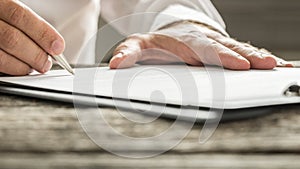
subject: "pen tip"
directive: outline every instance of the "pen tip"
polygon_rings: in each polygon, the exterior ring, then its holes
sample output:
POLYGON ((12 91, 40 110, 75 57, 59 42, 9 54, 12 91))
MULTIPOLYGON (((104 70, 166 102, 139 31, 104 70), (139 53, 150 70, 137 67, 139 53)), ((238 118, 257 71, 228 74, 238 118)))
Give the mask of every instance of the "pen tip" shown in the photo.
POLYGON ((70 74, 75 75, 75 74, 74 70, 70 67, 68 67, 64 70, 67 70, 70 74))

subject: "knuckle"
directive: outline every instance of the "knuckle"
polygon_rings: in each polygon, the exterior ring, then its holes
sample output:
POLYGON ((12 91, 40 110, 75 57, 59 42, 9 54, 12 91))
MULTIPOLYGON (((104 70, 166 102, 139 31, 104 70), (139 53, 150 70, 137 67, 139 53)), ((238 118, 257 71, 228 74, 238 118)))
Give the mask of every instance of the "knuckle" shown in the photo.
POLYGON ((14 25, 16 25, 20 23, 24 18, 25 13, 25 9, 24 6, 18 5, 12 1, 11 0, 9 6, 11 6, 8 10, 8 18, 9 22, 10 22, 14 25))
POLYGON ((125 54, 126 52, 126 51, 130 50, 134 50, 139 49, 144 47, 142 46, 144 46, 142 41, 141 40, 131 39, 129 40, 127 40, 118 45, 114 51, 114 55, 120 53, 121 53, 125 54))
POLYGON ((46 39, 50 33, 49 29, 44 28, 44 30, 43 28, 40 34, 40 36, 41 40, 46 39))
POLYGON ((18 31, 12 27, 7 27, 3 32, 1 37, 2 39, 2 44, 4 48, 8 49, 12 49, 16 47, 18 43, 20 38, 20 34, 19 31, 18 31))
POLYGON ((129 35, 127 38, 127 40, 132 39, 139 39, 144 35, 140 33, 134 33, 136 34, 129 35))
POLYGON ((46 63, 47 59, 45 52, 43 50, 39 50, 38 54, 35 56, 34 56, 33 60, 33 64, 32 66, 38 70, 42 70, 45 63, 46 63))
POLYGON ((233 50, 238 50, 244 47, 238 42, 232 39, 230 39, 228 43, 229 43, 229 48, 231 48, 233 50))
POLYGON ((122 52, 122 51, 127 49, 128 48, 128 44, 127 46, 126 42, 123 42, 120 44, 114 49, 113 54, 114 55, 115 55, 122 52))
POLYGON ((65 45, 64 39, 54 30, 46 23, 42 22, 36 24, 40 25, 39 26, 39 29, 36 30, 35 40, 37 44, 46 51, 51 53, 53 49, 52 48, 53 43, 56 39, 57 40, 61 41, 63 46, 65 45))
POLYGON ((28 65, 21 62, 14 62, 12 65, 12 60, 8 57, 12 57, 4 52, 5 51, 0 50, 0 72, 6 73, 12 75, 26 75, 30 72, 31 68, 28 65), (8 67, 11 66, 14 65, 14 67, 8 67))
POLYGON ((228 46, 227 47, 233 50, 240 50, 241 47, 237 44, 230 43, 226 45, 228 46))
POLYGON ((49 41, 49 35, 52 35, 52 33, 48 27, 41 26, 42 30, 41 28, 39 34, 38 38, 39 36, 39 41, 42 42, 45 40, 49 41))
POLYGON ((210 47, 213 47, 215 49, 219 49, 220 48, 220 44, 218 42, 214 41, 210 41, 209 43, 210 47))
POLYGON ((220 43, 228 48, 233 49, 231 50, 236 50, 240 48, 240 45, 234 40, 230 38, 223 38, 216 40, 220 42, 220 43))

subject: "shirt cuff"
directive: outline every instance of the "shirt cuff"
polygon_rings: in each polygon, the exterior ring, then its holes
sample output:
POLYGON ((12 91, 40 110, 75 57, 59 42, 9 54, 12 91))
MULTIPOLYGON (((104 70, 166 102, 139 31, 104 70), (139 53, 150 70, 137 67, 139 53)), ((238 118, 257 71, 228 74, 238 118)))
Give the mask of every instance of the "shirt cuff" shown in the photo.
POLYGON ((185 21, 190 21, 197 22, 210 26, 218 31, 224 35, 229 37, 229 34, 226 32, 225 27, 223 27, 221 23, 219 23, 216 21, 207 16, 204 12, 192 9, 179 4, 175 4, 177 5, 172 5, 167 8, 159 14, 157 16, 151 28, 151 31, 156 31, 166 26, 176 22, 185 21))

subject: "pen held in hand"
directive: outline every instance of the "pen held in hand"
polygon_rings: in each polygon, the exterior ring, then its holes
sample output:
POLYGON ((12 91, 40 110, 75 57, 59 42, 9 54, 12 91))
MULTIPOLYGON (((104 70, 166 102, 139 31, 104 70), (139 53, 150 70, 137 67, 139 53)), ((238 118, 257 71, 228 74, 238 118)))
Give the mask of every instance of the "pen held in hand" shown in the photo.
POLYGON ((75 74, 72 68, 65 58, 63 54, 59 54, 61 55, 50 55, 53 59, 54 60, 64 69, 66 70, 73 75, 75 74))

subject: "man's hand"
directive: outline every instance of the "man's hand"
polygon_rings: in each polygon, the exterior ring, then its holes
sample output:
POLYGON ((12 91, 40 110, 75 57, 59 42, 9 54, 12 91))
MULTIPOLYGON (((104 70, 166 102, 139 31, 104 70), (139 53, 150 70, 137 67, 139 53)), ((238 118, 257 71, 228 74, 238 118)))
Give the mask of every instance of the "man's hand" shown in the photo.
POLYGON ((119 45, 116 49, 113 57, 110 62, 110 68, 114 69, 121 68, 127 68, 132 66, 137 63, 146 64, 164 64, 178 62, 183 62, 195 66, 201 66, 205 64, 210 65, 218 65, 228 69, 236 70, 261 69, 272 69, 277 66, 293 67, 293 65, 273 55, 265 49, 259 49, 249 44, 239 42, 231 38, 227 37, 205 25, 187 22, 174 24, 157 32, 146 34, 138 34, 128 37, 126 41, 119 45))
POLYGON ((44 20, 23 4, 16 0, 1 0, 0 3, 0 72, 12 75, 25 75, 29 73, 34 69, 42 73, 44 73, 51 69, 52 65, 51 57, 49 58, 48 54, 54 55, 61 54, 65 47, 64 41, 57 31, 44 20))

